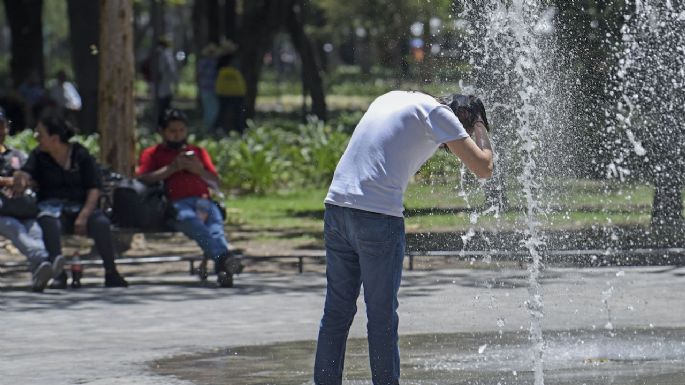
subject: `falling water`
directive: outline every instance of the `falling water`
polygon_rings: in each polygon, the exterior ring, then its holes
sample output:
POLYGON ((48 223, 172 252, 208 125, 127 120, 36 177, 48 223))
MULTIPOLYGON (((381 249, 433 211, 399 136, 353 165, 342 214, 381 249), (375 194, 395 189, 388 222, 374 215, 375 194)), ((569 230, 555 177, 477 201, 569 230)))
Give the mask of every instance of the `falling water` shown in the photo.
POLYGON ((626 21, 621 30, 621 41, 614 45, 616 64, 612 72, 612 81, 606 93, 613 97, 616 102, 605 109, 607 120, 604 143, 614 159, 607 166, 607 176, 623 180, 631 177, 636 171, 644 173, 655 182, 660 178, 671 179, 683 165, 682 160, 683 132, 682 123, 685 99, 685 6, 682 2, 642 0, 634 2, 634 13, 626 15, 626 21))
POLYGON ((543 292, 540 284, 543 268, 541 249, 544 245, 540 232, 541 201, 542 175, 552 171, 542 165, 546 153, 541 144, 559 119, 560 102, 553 20, 554 8, 544 6, 540 0, 514 0, 510 1, 489 1, 465 3, 462 17, 469 23, 467 45, 473 72, 474 91, 481 95, 492 111, 489 116, 493 129, 493 141, 501 159, 496 166, 495 185, 488 188, 503 191, 508 176, 516 175, 524 198, 526 228, 523 232, 521 244, 529 253, 528 280, 529 299, 525 302, 530 315, 530 338, 532 343, 533 365, 536 385, 544 385, 544 343, 541 324, 544 314, 543 292), (558 119, 550 118, 554 114, 558 119))

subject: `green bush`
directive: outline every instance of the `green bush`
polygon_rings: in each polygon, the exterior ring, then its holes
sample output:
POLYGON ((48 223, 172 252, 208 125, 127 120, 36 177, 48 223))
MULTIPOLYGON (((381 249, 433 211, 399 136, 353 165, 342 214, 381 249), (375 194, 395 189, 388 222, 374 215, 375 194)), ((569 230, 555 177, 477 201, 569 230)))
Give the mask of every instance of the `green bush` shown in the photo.
POLYGON ((277 121, 267 122, 257 126, 251 121, 242 137, 235 135, 220 139, 205 139, 193 142, 207 149, 213 160, 220 174, 224 188, 239 193, 249 193, 262 194, 280 189, 320 187, 329 183, 339 158, 344 150, 349 136, 342 129, 333 127, 311 117, 307 123, 296 126, 288 125, 283 129, 277 121))
POLYGON ((36 147, 38 143, 33 130, 27 129, 6 138, 7 145, 11 147, 28 153, 36 147))

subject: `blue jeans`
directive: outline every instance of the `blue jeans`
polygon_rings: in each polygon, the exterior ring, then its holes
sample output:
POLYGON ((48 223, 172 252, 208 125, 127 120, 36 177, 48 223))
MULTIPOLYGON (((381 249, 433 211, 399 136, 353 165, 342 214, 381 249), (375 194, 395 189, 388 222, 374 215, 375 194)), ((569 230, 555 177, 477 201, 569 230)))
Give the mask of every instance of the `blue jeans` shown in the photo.
POLYGON ((356 302, 363 284, 368 323, 367 327, 370 362, 373 384, 378 385, 399 384, 400 364, 398 341, 398 301, 397 296, 401 279, 403 258, 405 253, 405 235, 403 218, 336 206, 327 204, 324 219, 324 230, 327 270, 327 289, 323 316, 320 324, 314 368, 314 381, 316 385, 331 384, 341 384, 348 333, 357 309, 356 302))
POLYGON ((0 235, 10 240, 15 247, 23 254, 24 254, 29 262, 29 268, 32 273, 43 261, 49 261, 48 253, 43 242, 43 235, 40 227, 35 219, 20 220, 12 217, 4 216, 0 216, 0 235))
POLYGON ((181 232, 191 239, 195 241, 202 250, 205 257, 217 260, 219 257, 228 253, 228 243, 225 236, 223 222, 220 211, 216 205, 212 202, 200 197, 189 197, 172 202, 177 214, 175 219, 171 224, 176 230, 181 232), (197 212, 198 203, 201 199, 205 205, 209 202, 206 221, 202 221, 197 212))
POLYGON ((213 90, 208 90, 200 89, 200 94, 202 106, 203 114, 203 125, 206 133, 210 133, 214 132, 217 123, 217 119, 219 111, 219 103, 218 98, 213 90))

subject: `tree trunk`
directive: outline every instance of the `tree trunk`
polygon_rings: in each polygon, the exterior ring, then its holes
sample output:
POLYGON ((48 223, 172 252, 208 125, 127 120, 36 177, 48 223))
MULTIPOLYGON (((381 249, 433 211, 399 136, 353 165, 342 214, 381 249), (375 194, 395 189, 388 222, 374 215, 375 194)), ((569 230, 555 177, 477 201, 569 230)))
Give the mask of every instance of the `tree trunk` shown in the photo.
POLYGON ((312 45, 304 30, 304 23, 302 11, 303 4, 301 0, 297 0, 289 10, 289 14, 286 18, 286 25, 294 45, 300 55, 302 62, 302 73, 303 89, 310 93, 312 101, 312 113, 322 120, 326 119, 327 110, 326 106, 320 62, 312 45))
POLYGON ((287 14, 292 6, 292 1, 250 1, 244 3, 243 18, 241 25, 241 32, 238 36, 242 37, 239 43, 239 50, 241 58, 241 71, 245 79, 246 85, 245 107, 247 119, 254 117, 258 83, 262 67, 264 54, 271 45, 275 34, 282 24, 283 15, 287 14))
POLYGON ((81 133, 90 134, 98 131, 97 126, 98 119, 97 110, 98 88, 98 76, 99 72, 97 47, 99 43, 99 27, 100 9, 99 2, 90 0, 68 0, 68 10, 73 70, 77 86, 82 98, 82 110, 79 115, 78 123, 81 133))
POLYGON ((128 176, 133 175, 135 160, 135 124, 133 92, 134 70, 133 41, 133 0, 101 0, 101 22, 99 55, 100 59, 99 106, 98 126, 100 130, 101 162, 122 174, 128 176))
POLYGON ((683 202, 681 193, 683 184, 677 180, 673 180, 673 176, 664 176, 662 177, 657 177, 655 183, 655 188, 652 207, 652 216, 651 220, 652 226, 671 226, 683 224, 683 202))
POLYGON ((217 43, 220 41, 219 24, 220 9, 218 0, 196 0, 193 5, 192 12, 194 36, 194 42, 196 46, 196 50, 198 54, 209 42, 217 43))
POLYGON ((228 39, 235 42, 236 40, 238 27, 237 26, 237 0, 225 0, 224 9, 224 14, 225 18, 224 23, 224 36, 228 39))
POLYGON ((42 0, 26 0, 22 1, 10 0, 4 0, 6 19, 9 23, 11 34, 11 55, 10 64, 12 80, 14 87, 18 87, 21 83, 33 75, 37 76, 39 83, 43 84, 44 78, 43 38, 42 21, 42 10, 43 4, 42 0))

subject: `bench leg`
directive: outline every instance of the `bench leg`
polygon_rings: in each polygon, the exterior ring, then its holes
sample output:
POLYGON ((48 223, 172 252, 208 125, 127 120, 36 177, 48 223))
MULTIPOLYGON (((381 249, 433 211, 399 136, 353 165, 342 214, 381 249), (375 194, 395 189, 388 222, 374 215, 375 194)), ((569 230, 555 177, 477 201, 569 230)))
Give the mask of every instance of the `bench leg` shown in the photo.
POLYGON ((207 267, 208 261, 207 257, 203 257, 203 258, 198 269, 198 274, 201 281, 206 281, 208 277, 208 272, 207 267))

